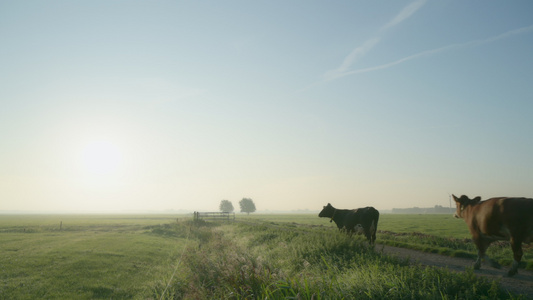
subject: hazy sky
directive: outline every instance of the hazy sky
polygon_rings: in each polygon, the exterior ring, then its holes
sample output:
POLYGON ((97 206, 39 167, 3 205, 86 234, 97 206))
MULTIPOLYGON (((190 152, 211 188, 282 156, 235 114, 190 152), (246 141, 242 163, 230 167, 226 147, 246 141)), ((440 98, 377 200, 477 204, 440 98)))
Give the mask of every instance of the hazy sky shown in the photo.
POLYGON ((533 197, 533 1, 521 1, 307 1, 90 1, 0 1, 0 210, 82 211, 149 210, 217 210, 222 198, 232 201, 237 210, 242 197, 252 198, 258 210, 320 209, 329 202, 339 208, 353 208, 371 205, 379 209, 449 205, 449 194, 489 197, 506 195, 533 197))

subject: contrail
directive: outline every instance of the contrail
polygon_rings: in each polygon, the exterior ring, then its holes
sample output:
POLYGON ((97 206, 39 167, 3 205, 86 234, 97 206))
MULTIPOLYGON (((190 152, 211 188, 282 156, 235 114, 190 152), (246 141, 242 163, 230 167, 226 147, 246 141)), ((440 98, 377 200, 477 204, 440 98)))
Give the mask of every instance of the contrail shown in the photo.
POLYGON ((406 19, 410 17, 412 15, 426 3, 426 0, 419 0, 413 2, 407 6, 394 18, 382 28, 382 31, 395 26, 402 22, 406 19))
POLYGON ((459 44, 454 44, 430 50, 425 51, 397 60, 393 62, 373 67, 345 72, 341 74, 337 74, 337 78, 355 74, 365 73, 385 69, 405 62, 414 59, 424 56, 432 55, 440 52, 449 51, 455 49, 463 48, 471 46, 478 46, 484 44, 490 43, 510 37, 515 35, 524 34, 533 31, 533 25, 532 25, 509 31, 499 35, 485 39, 471 41, 459 44))
MULTIPOLYGON (((328 71, 323 75, 324 81, 330 81, 347 75, 347 70, 357 61, 367 53, 378 44, 381 39, 379 35, 364 42, 362 46, 357 47, 347 56, 345 58, 342 63, 338 68, 328 71)), ((381 28, 380 32, 382 33, 391 28, 396 26, 411 16, 426 3, 426 0, 418 0, 413 2, 401 10, 394 18, 381 28)))
POLYGON ((374 38, 367 41, 361 46, 356 48, 346 57, 341 65, 337 69, 328 71, 324 75, 324 79, 328 81, 333 80, 344 75, 351 65, 361 57, 363 56, 375 46, 379 42, 380 38, 374 38))

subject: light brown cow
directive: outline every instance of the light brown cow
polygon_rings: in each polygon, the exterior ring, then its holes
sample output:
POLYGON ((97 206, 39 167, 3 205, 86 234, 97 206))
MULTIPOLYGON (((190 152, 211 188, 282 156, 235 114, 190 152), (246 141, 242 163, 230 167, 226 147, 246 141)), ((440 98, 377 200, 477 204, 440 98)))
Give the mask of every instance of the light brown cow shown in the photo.
POLYGON ((481 197, 477 197, 470 199, 464 195, 459 198, 453 195, 457 208, 454 216, 465 220, 472 235, 473 240, 478 249, 478 257, 474 265, 474 269, 479 269, 483 258, 487 259, 493 266, 497 267, 500 265, 486 256, 486 251, 491 242, 498 240, 510 240, 514 256, 514 261, 507 275, 512 276, 516 274, 523 254, 522 247, 522 243, 528 243, 533 241, 533 199, 525 198, 499 197, 481 201, 481 197))

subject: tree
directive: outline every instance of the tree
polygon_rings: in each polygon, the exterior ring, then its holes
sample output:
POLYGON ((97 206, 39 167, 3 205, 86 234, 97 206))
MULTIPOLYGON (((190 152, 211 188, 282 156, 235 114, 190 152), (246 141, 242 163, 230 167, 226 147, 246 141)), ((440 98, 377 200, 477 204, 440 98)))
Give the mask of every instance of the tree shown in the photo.
POLYGON ((234 210, 234 208, 232 202, 228 200, 223 200, 220 202, 219 209, 220 211, 225 212, 233 212, 234 210))
POLYGON ((248 198, 243 198, 239 203, 241 212, 246 212, 247 214, 252 213, 256 211, 256 208, 254 203, 252 199, 248 198))

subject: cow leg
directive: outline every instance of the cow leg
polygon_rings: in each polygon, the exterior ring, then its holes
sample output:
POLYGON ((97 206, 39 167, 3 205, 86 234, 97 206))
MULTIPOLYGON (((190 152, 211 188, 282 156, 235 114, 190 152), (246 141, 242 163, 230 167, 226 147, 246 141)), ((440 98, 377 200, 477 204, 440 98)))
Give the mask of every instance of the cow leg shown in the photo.
POLYGON ((473 266, 475 270, 479 270, 481 266, 482 257, 485 255, 480 254, 479 250, 478 252, 478 256, 473 266))
POLYGON ((374 243, 376 239, 376 235, 377 229, 376 229, 374 221, 373 220, 370 228, 371 232, 371 244, 375 244, 374 243))
POLYGON ((518 271, 518 267, 520 263, 521 259, 523 255, 522 246, 522 241, 521 239, 511 238, 510 243, 511 241, 511 245, 513 252, 514 260, 511 268, 508 273, 508 277, 514 276, 518 271))
POLYGON ((479 270, 481 266, 482 259, 486 258, 486 259, 490 261, 490 260, 491 259, 486 256, 486 251, 490 243, 490 242, 487 241, 480 238, 479 239, 475 239, 474 241, 478 249, 478 256, 473 266, 475 270, 479 270))
POLYGON ((366 237, 369 242, 370 245, 372 245, 372 236, 369 228, 363 228, 365 237, 366 237))

